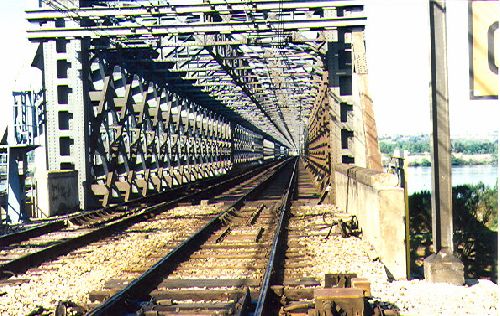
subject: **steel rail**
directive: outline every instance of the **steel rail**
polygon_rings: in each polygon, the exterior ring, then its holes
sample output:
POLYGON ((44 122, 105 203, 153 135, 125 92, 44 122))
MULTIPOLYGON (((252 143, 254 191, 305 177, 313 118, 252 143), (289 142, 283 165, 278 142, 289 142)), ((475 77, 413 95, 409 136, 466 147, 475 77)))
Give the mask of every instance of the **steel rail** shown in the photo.
POLYGON ((293 171, 288 186, 287 191, 280 206, 280 217, 275 236, 272 245, 268 262, 262 283, 254 314, 254 316, 265 315, 269 314, 270 308, 269 304, 270 290, 271 283, 275 273, 279 248, 282 243, 283 239, 285 217, 288 216, 289 207, 294 193, 296 181, 297 173, 298 159, 295 159, 293 171))
MULTIPOLYGON (((56 220, 38 225, 21 231, 14 232, 0 236, 0 247, 6 247, 12 244, 22 242, 49 233, 61 230, 67 227, 68 222, 86 221, 86 217, 100 216, 100 213, 105 212, 109 213, 119 211, 122 213, 108 220, 94 222, 90 227, 95 227, 99 225, 103 225, 111 220, 116 220, 131 213, 124 211, 128 208, 134 208, 138 206, 144 207, 145 203, 149 205, 160 202, 167 199, 172 196, 181 196, 187 192, 197 188, 205 188, 213 185, 219 182, 224 182, 238 180, 239 178, 231 177, 231 173, 223 176, 206 178, 196 183, 190 183, 175 187, 165 192, 157 193, 124 202, 114 206, 87 211, 72 215, 64 219, 56 220)), ((242 176, 249 174, 246 170, 242 176)), ((264 164, 263 168, 268 164, 264 164)))
MULTIPOLYGON (((68 227, 70 222, 78 226, 81 226, 86 228, 91 227, 96 227, 125 216, 131 213, 124 210, 125 204, 121 204, 119 205, 107 208, 102 208, 86 212, 81 212, 74 214, 62 219, 54 219, 27 229, 0 236, 0 247, 6 247, 12 244, 18 243, 50 233, 59 231, 68 227), (106 215, 113 215, 107 218, 106 215)), ((138 202, 134 200, 133 202, 137 204, 138 202)), ((133 204, 131 200, 129 203, 133 204)))
MULTIPOLYGON (((254 195, 278 175, 279 171, 286 167, 290 161, 286 161, 272 174, 267 176, 264 180, 245 195, 241 197, 226 208, 226 210, 213 219, 197 232, 192 235, 140 276, 128 284, 125 288, 118 292, 95 309, 86 314, 88 316, 119 315, 125 311, 127 302, 148 293, 160 283, 164 276, 168 275, 175 267, 179 263, 188 256, 188 254, 198 247, 215 231, 222 226, 225 218, 231 214, 234 210, 242 205, 244 201, 254 195)), ((249 304, 251 300, 245 299, 245 304, 249 304)), ((242 310, 246 310, 246 306, 242 306, 242 310)))
POLYGON ((65 220, 57 220, 55 221, 35 226, 28 229, 0 236, 0 247, 5 247, 11 244, 15 243, 20 242, 52 232, 63 229, 67 226, 65 220))
POLYGON ((147 218, 169 210, 179 203, 188 200, 193 200, 200 199, 205 195, 222 190, 233 185, 243 179, 248 178, 257 174, 270 165, 265 165, 260 168, 253 169, 237 177, 229 179, 225 181, 219 182, 207 187, 202 191, 193 192, 186 195, 181 195, 167 202, 161 202, 156 205, 147 207, 135 212, 129 212, 126 217, 121 217, 117 220, 106 224, 82 235, 68 239, 63 239, 59 242, 48 247, 44 248, 39 251, 27 254, 0 265, 0 279, 11 277, 14 274, 22 273, 31 268, 49 260, 91 243, 109 236, 118 230, 122 230, 138 222, 147 218))

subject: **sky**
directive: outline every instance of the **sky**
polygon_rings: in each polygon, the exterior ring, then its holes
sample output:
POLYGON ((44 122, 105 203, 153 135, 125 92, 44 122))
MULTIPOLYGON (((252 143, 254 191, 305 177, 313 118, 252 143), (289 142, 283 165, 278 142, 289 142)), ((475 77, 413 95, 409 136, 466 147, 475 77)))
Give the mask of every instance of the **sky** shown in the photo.
MULTIPOLYGON (((374 104, 374 108, 379 135, 410 134, 429 134, 431 129, 429 95, 430 65, 429 59, 430 45, 430 36, 428 6, 426 0, 368 0, 365 7, 368 20, 366 31, 366 40, 370 90, 374 104)), ((498 100, 469 100, 468 23, 468 6, 465 0, 447 0, 448 66, 449 70, 448 77, 451 134, 469 136, 497 131, 499 126, 498 120, 500 104, 498 100)))
MULTIPOLYGON (((369 73, 369 84, 373 101, 379 135, 410 134, 427 134, 431 132, 429 97, 429 25, 427 0, 369 0, 365 7, 368 18, 366 30, 366 42, 369 73)), ((469 101, 467 22, 467 1, 461 0, 448 1, 448 47, 451 135, 465 135, 484 134, 498 130, 499 101, 469 101)), ((0 127, 4 126, 11 117, 7 112, 12 105, 12 89, 27 90, 41 86, 40 72, 29 67, 37 47, 26 40, 24 10, 29 4, 32 8, 39 2, 35 0, 19 0, 17 1, 0 1, 0 27, 4 44, 9 43, 0 50, 0 68, 3 74, 0 78, 0 104, 4 115, 0 115, 0 127)))
POLYGON ((0 67, 2 74, 0 77, 0 130, 2 134, 7 123, 13 120, 12 113, 12 106, 13 102, 12 91, 17 90, 41 90, 41 71, 30 66, 36 51, 37 46, 28 42, 25 31, 28 24, 25 20, 24 10, 28 4, 38 3, 38 1, 30 0, 0 1, 0 29, 2 33, 2 40, 3 46, 0 50, 0 67))
POLYGON ((38 3, 38 1, 30 0, 19 0, 15 1, 0 1, 0 24, 2 32, 2 40, 5 45, 0 52, 0 65, 5 75, 1 76, 2 101, 5 98, 5 93, 10 94, 10 92, 5 92, 4 88, 10 90, 17 86, 23 86, 30 82, 30 74, 32 74, 30 65, 36 50, 36 45, 30 44, 26 37, 25 29, 29 25, 25 20, 24 10, 28 4, 38 3))

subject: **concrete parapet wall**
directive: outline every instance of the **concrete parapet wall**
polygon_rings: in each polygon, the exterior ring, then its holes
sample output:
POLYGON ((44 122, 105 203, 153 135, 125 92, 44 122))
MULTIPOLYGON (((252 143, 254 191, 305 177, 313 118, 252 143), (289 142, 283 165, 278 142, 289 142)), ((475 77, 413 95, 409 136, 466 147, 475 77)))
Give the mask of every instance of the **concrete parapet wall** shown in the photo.
POLYGON ((47 171, 36 173, 37 191, 37 208, 35 216, 38 217, 46 217, 68 212, 79 210, 78 181, 78 171, 62 171, 47 171))
POLYGON ((397 176, 351 165, 341 164, 335 166, 336 192, 336 205, 349 213, 358 217, 359 223, 363 230, 363 237, 371 243, 379 253, 381 259, 395 278, 400 279, 406 278, 405 226, 405 209, 404 190, 398 186, 397 176))

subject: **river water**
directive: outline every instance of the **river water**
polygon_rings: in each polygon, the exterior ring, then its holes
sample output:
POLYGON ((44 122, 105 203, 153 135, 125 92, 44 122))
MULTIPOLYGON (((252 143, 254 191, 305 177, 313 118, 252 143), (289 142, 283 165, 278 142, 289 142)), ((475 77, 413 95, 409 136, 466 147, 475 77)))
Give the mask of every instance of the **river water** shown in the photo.
MULTIPOLYGON (((474 165, 472 166, 456 166, 452 167, 452 185, 454 186, 466 184, 477 184, 482 181, 485 185, 493 187, 497 181, 498 177, 498 167, 489 165, 474 165)), ((431 167, 408 167, 408 192, 410 194, 424 190, 431 191, 431 167)))

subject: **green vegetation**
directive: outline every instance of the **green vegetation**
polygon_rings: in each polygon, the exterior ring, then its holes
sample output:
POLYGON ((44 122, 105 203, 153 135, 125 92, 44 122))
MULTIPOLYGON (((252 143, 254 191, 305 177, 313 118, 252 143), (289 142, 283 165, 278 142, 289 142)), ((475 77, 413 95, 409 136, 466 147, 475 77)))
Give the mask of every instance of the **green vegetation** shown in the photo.
MULTIPOLYGON (((498 226, 498 183, 492 189, 481 183, 477 185, 465 185, 453 187, 454 238, 455 250, 460 259, 464 262, 466 278, 488 278, 496 282, 497 278, 498 226)), ((432 233, 431 206, 430 199, 431 195, 429 191, 423 191, 409 196, 410 218, 411 271, 414 277, 423 277, 423 259, 430 255, 432 246, 432 233)))
MULTIPOLYGON (((421 154, 430 152, 430 140, 429 135, 419 135, 417 136, 399 136, 387 138, 382 138, 379 140, 381 152, 388 155, 392 155, 395 149, 407 150, 412 154, 421 154)), ((452 152, 466 154, 489 154, 498 155, 498 141, 488 140, 455 139, 457 140, 452 140, 452 152)))
POLYGON ((408 163, 408 166, 423 166, 430 167, 431 165, 431 161, 425 158, 420 161, 415 161, 408 163))
MULTIPOLYGON (((468 160, 455 156, 457 155, 452 155, 452 160, 451 162, 452 166, 456 166, 479 165, 496 165, 498 161, 498 160, 495 155, 492 158, 488 159, 480 159, 468 160)), ((424 158, 419 161, 412 161, 407 164, 410 166, 431 166, 431 162, 428 158, 424 158)))
POLYGON ((430 141, 428 135, 419 135, 417 136, 399 136, 392 138, 382 138, 379 140, 380 148, 381 152, 388 155, 392 155, 395 149, 408 150, 412 154, 416 154, 421 153, 430 152, 430 141))
POLYGON ((453 155, 452 157, 452 161, 451 162, 452 166, 456 166, 473 165, 496 165, 497 161, 497 159, 493 159, 467 160, 464 159, 453 155))
MULTIPOLYGON (((452 165, 456 166, 469 165, 496 165, 498 161, 498 144, 496 140, 458 139, 452 141, 452 165), (477 155, 474 157, 467 157, 471 159, 466 159, 461 155, 477 155), (477 156, 478 155, 488 155, 486 156, 477 156)), ((405 150, 409 151, 410 155, 420 155, 430 153, 430 140, 429 135, 419 135, 415 136, 398 136, 386 138, 381 138, 379 142, 381 153, 391 156, 396 149, 405 150)), ((409 166, 430 166, 432 162, 427 158, 421 158, 423 159, 410 161, 409 166)))
POLYGON ((457 140, 452 140, 452 148, 453 152, 467 154, 498 154, 498 144, 496 141, 478 140, 470 140, 461 139, 457 140))

